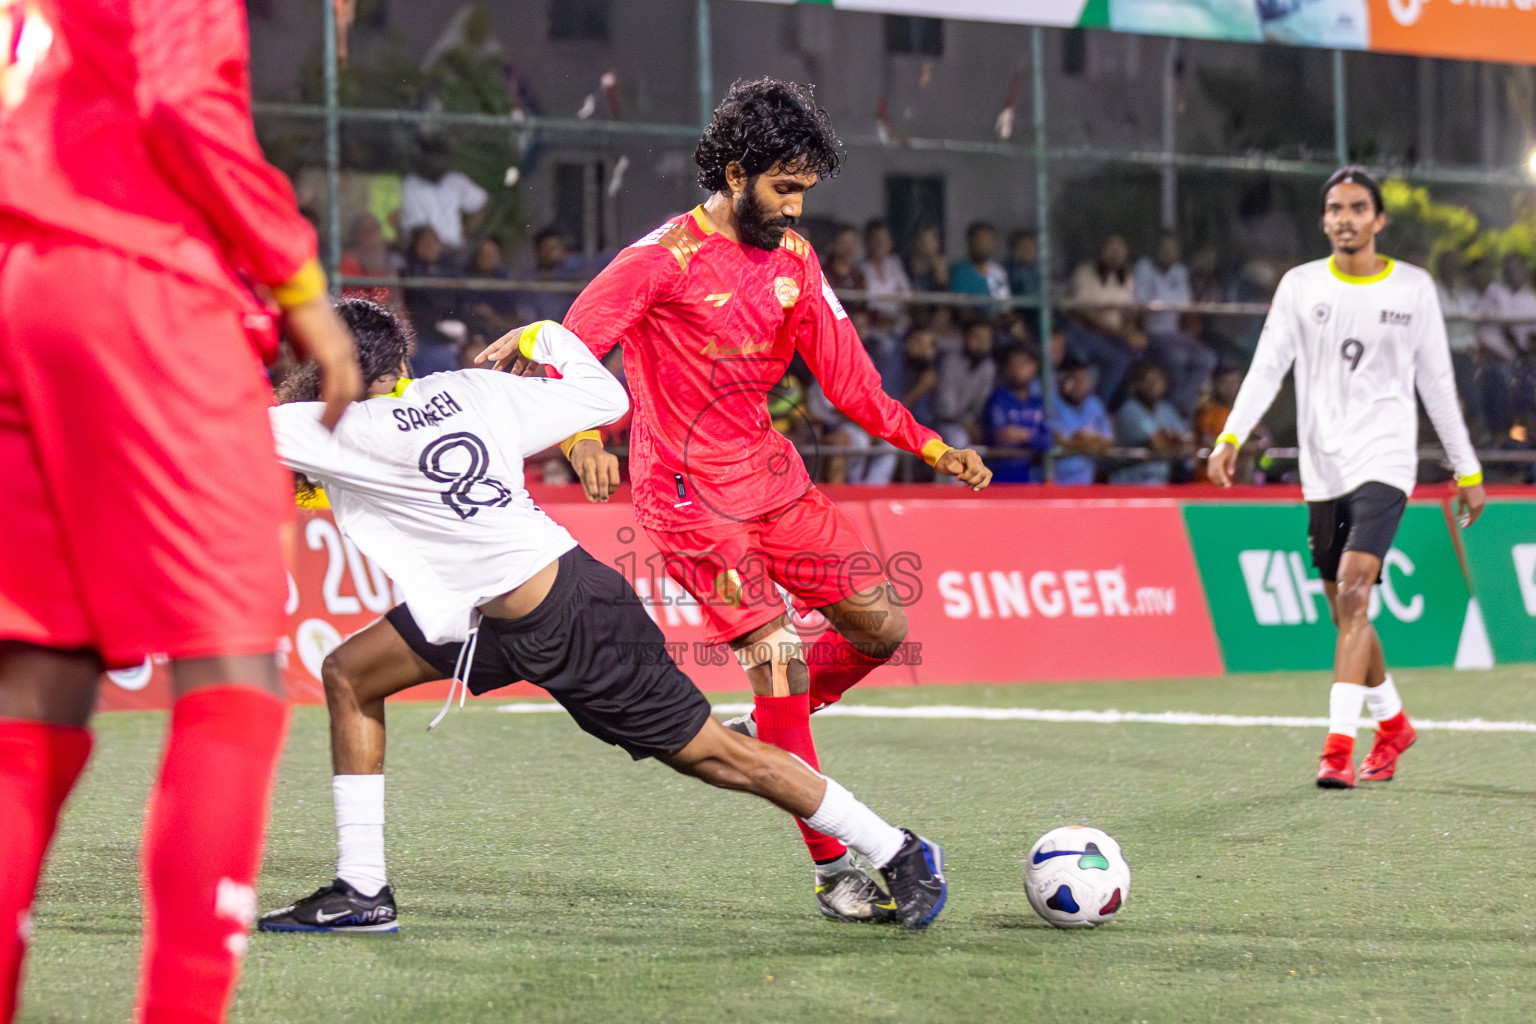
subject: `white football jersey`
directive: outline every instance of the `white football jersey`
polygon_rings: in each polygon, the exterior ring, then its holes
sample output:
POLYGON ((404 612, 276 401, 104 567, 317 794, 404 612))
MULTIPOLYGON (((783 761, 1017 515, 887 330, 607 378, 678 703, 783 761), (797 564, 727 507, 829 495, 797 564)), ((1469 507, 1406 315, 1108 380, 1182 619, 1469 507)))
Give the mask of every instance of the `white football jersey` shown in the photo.
POLYGON ((1369 481, 1383 482, 1411 494, 1417 475, 1417 390, 1459 479, 1481 473, 1458 403, 1445 326, 1434 282, 1424 269, 1390 259, 1382 273, 1362 279, 1338 272, 1331 257, 1292 268, 1279 284, 1249 371, 1242 384, 1225 429, 1243 443, 1269 407, 1293 363, 1297 398, 1301 480, 1305 499, 1313 502, 1340 497, 1369 481))
POLYGON ((324 487, 340 530, 401 587, 412 615, 430 642, 464 641, 476 606, 518 587, 577 542, 536 505, 524 487, 523 460, 583 430, 614 422, 629 408, 626 391, 574 334, 554 322, 544 322, 532 347, 532 359, 558 368, 562 379, 523 377, 480 369, 445 372, 403 382, 392 394, 352 404, 333 433, 320 424, 321 403, 290 403, 270 409, 279 460, 324 487))

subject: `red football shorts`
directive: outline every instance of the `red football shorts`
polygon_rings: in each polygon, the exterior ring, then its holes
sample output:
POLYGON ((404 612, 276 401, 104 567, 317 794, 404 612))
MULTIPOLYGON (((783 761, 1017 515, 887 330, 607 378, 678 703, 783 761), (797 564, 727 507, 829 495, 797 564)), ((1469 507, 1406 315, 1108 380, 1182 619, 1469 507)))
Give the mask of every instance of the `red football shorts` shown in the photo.
POLYGON ((851 522, 823 492, 814 487, 781 509, 738 521, 728 520, 685 531, 645 530, 663 556, 667 574, 697 600, 704 611, 707 640, 712 643, 726 642, 742 636, 784 614, 786 608, 779 587, 788 592, 798 612, 819 609, 873 587, 886 578, 881 560, 870 550, 851 522))
POLYGON ((267 413, 271 392, 238 308, 206 287, 83 239, 0 218, 0 638, 64 649, 95 649, 111 667, 137 663, 153 652, 176 658, 272 652, 284 627, 286 580, 280 534, 292 515, 291 483, 276 461, 267 413))

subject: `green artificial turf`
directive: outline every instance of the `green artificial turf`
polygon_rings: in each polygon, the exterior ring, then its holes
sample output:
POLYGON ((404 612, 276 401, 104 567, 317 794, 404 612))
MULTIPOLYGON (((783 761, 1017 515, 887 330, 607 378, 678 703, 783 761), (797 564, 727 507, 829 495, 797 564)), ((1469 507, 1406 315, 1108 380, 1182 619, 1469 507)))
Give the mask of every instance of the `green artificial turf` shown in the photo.
MULTIPOLYGON (((1531 854, 1536 825, 1535 734, 1424 732, 1394 783, 1323 793, 1312 786, 1320 729, 824 718, 815 724, 824 768, 887 816, 945 844, 951 901, 936 926, 921 935, 823 921, 813 907, 808 859, 789 820, 749 797, 717 792, 586 737, 563 715, 505 715, 484 701, 424 733, 435 707, 392 706, 387 837, 403 928, 396 936, 254 935, 232 1018, 236 1022, 653 1021, 854 1021, 1331 1022, 1530 1021, 1536 1018, 1536 877, 1531 854), (1066 822, 1092 824, 1119 838, 1133 866, 1132 898, 1119 919, 1093 932, 1054 932, 1031 913, 1019 883, 1023 857, 1039 833, 1066 822)), ((22 1021, 126 1021, 130 1012, 138 946, 137 834, 164 716, 124 713, 100 717, 96 758, 70 806, 42 888, 22 1021)), ((1189 681, 855 691, 849 703, 944 704, 1325 716, 1327 677, 1287 675, 1189 681)), ((332 877, 334 850, 324 709, 298 711, 277 787, 270 841, 259 886, 263 908, 306 894, 332 877)), ((1484 673, 1400 672, 1400 689, 1416 717, 1536 720, 1536 668, 1515 666, 1484 673)))

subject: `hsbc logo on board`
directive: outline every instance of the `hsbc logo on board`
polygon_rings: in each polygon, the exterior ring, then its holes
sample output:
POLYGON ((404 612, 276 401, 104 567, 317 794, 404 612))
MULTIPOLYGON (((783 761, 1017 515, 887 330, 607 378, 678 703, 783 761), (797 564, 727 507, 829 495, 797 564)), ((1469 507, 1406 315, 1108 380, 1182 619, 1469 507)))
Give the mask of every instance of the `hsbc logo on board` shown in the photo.
POLYGON ((992 619, 1027 618, 1033 616, 1091 618, 1099 617, 1172 616, 1176 609, 1176 595, 1174 587, 1128 587, 1123 566, 1106 569, 1039 570, 1029 574, 1021 570, 963 571, 950 570, 940 573, 937 580, 945 616, 952 619, 992 619))
MULTIPOLYGON (((1329 618, 1324 581, 1308 573, 1301 551, 1255 549, 1238 552, 1238 562, 1255 620, 1260 626, 1289 626, 1327 622, 1329 618)), ((1393 547, 1384 559, 1381 583, 1371 590, 1368 607, 1368 617, 1374 621, 1384 608, 1399 622, 1412 623, 1424 617, 1425 595, 1411 592, 1410 582, 1417 566, 1407 554, 1393 547)))

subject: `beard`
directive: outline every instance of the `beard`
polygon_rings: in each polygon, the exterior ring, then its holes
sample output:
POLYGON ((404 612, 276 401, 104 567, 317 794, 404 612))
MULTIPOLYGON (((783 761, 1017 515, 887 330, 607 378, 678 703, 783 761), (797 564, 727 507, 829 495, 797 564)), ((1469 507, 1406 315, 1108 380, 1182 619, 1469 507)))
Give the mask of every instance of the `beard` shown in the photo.
POLYGON ((785 231, 795 224, 795 218, 770 215, 768 211, 758 200, 755 188, 755 177, 748 181, 744 194, 735 200, 734 207, 738 233, 742 242, 753 247, 769 251, 777 249, 781 244, 785 231))

